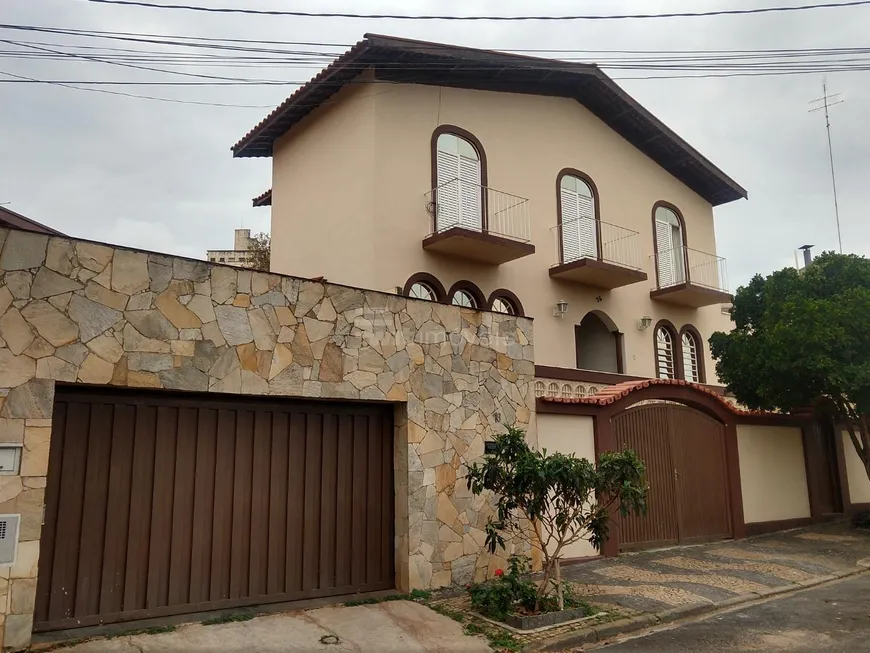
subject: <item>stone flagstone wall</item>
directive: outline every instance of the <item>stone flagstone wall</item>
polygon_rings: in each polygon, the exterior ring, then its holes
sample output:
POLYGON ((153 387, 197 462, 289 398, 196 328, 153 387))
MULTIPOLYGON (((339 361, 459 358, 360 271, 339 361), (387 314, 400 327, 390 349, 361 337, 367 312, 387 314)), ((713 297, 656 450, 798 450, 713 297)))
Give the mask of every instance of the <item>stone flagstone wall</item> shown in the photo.
POLYGON ((532 320, 431 303, 392 295, 99 244, 19 231, 0 230, 0 441, 24 444, 20 476, 0 476, 0 513, 22 514, 17 563, 0 570, 0 616, 6 647, 22 648, 30 639, 55 382, 79 383, 222 393, 387 401, 396 403, 395 473, 397 586, 402 589, 440 587, 480 579, 505 560, 485 553, 483 527, 493 508, 485 498, 471 496, 464 481, 468 465, 482 457, 485 440, 505 422, 527 427, 534 445, 532 320))

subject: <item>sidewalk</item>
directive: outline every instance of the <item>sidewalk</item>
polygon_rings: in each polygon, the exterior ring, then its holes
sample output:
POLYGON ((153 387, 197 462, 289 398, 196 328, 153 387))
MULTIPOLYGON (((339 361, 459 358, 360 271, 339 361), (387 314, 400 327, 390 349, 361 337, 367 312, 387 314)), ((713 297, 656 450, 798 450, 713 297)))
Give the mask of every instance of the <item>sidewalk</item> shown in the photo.
MULTIPOLYGON (((608 639, 615 635, 682 618, 701 614, 812 586, 865 571, 870 565, 870 535, 852 529, 845 522, 815 526, 738 541, 728 541, 635 553, 564 567, 563 578, 574 586, 575 592, 607 615, 584 623, 558 627, 537 633, 513 633, 514 639, 524 646, 523 651, 561 651, 608 639)), ((467 596, 432 601, 451 611, 468 613, 471 607, 467 596)))

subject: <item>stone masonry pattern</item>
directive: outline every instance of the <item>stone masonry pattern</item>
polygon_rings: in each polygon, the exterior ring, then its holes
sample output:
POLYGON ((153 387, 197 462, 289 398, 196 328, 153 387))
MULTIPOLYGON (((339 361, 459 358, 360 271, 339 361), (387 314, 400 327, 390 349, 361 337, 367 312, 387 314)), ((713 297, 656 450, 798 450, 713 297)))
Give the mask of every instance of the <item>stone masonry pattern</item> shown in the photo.
POLYGON ((507 423, 526 428, 534 446, 534 361, 532 320, 409 299, 405 297, 28 232, 0 230, 0 442, 23 444, 20 476, 0 475, 0 513, 21 513, 20 542, 15 565, 0 569, 0 612, 5 648, 22 648, 30 642, 55 382, 239 394, 395 402, 396 552, 397 586, 403 589, 444 587, 481 579, 506 561, 485 551, 483 527, 493 510, 488 499, 471 495, 465 482, 468 466, 483 456, 485 440, 507 423))

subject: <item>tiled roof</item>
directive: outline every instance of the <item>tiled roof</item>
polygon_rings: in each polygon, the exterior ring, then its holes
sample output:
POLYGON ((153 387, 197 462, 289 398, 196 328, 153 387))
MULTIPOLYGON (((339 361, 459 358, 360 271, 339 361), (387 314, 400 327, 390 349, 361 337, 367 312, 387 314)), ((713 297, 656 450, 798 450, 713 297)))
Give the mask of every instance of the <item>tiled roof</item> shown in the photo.
POLYGON ((22 230, 59 236, 64 236, 66 235, 54 229, 6 208, 0 206, 0 227, 9 227, 22 230))
POLYGON ((425 84, 511 93, 521 93, 570 98, 578 101, 611 128, 714 206, 746 197, 748 192, 630 96, 596 65, 557 60, 372 34, 366 34, 364 38, 292 94, 232 147, 234 157, 271 157, 275 141, 347 85, 355 83, 365 72, 370 80, 388 83, 425 84))
POLYGON ((727 401, 722 395, 703 385, 676 379, 651 379, 628 381, 603 388, 593 396, 573 398, 549 397, 540 397, 541 401, 556 403, 574 404, 609 405, 625 397, 634 391, 651 386, 662 385, 669 385, 686 386, 709 395, 719 401, 732 412, 738 415, 777 415, 778 413, 763 411, 742 409, 727 401))
POLYGON ((253 197, 252 204, 254 207, 267 206, 271 206, 272 200, 272 190, 271 188, 254 198, 253 197))

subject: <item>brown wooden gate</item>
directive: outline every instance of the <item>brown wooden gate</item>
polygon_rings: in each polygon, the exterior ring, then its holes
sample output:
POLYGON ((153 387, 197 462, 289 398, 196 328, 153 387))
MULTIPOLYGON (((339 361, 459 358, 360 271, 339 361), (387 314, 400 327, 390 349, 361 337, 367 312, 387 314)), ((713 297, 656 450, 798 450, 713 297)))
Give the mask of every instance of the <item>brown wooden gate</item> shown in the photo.
POLYGON ((634 449, 646 465, 646 478, 649 485, 648 512, 646 516, 620 517, 619 543, 622 550, 649 548, 671 544, 705 541, 731 537, 732 533, 725 447, 725 426, 702 412, 679 404, 657 403, 634 407, 613 418, 613 427, 616 444, 620 450, 634 449))
POLYGON ((216 609, 394 588, 392 427, 391 406, 380 406, 234 398, 135 391, 100 391, 57 386, 34 624, 37 632, 216 609))
POLYGON ((822 515, 838 514, 843 512, 837 461, 835 434, 832 424, 826 420, 814 420, 811 427, 805 430, 806 458, 810 495, 822 515))

